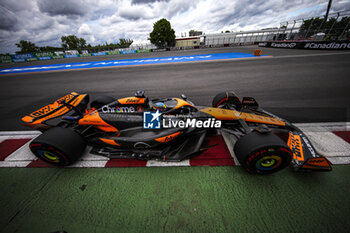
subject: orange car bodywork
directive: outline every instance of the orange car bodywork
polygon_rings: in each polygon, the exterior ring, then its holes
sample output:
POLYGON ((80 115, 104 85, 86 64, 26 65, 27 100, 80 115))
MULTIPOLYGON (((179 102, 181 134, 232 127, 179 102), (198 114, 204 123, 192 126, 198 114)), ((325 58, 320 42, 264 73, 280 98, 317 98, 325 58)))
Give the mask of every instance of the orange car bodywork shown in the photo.
POLYGON ((118 102, 123 105, 127 104, 131 104, 135 105, 140 104, 144 104, 145 102, 145 98, 133 97, 128 97, 124 98, 118 99, 118 102))
POLYGON ((174 139, 179 136, 182 132, 177 132, 166 136, 155 139, 157 141, 162 143, 166 143, 173 140, 174 139))
POLYGON ((274 125, 285 126, 286 122, 283 121, 276 118, 258 115, 249 113, 241 112, 234 110, 225 109, 209 107, 199 110, 213 116, 214 117, 219 120, 234 120, 243 119, 244 121, 251 122, 261 123, 274 125))
POLYGON ((61 116, 67 113, 71 110, 69 107, 65 106, 61 103, 60 102, 64 101, 76 107, 86 96, 86 94, 79 94, 77 93, 73 92, 59 99, 53 103, 45 106, 34 112, 22 118, 22 122, 23 121, 25 126, 28 126, 35 129, 46 128, 48 127, 45 123, 47 120, 61 116))
MULTIPOLYGON (((90 111, 86 114, 85 114, 83 118, 79 120, 79 125, 93 125, 97 128, 105 132, 119 132, 119 130, 113 126, 104 121, 100 116, 98 111, 96 110, 92 110, 94 111, 90 111)), ((122 105, 140 105, 145 103, 145 98, 133 97, 128 97, 124 98, 118 99, 118 102, 122 105)), ((110 144, 112 143, 107 143, 110 144)))
MULTIPOLYGON (((36 129, 46 128, 51 127, 45 124, 47 120, 61 116, 69 112, 71 108, 62 105, 61 101, 64 101, 76 107, 85 98, 86 94, 80 94, 73 92, 59 99, 53 103, 41 108, 38 110, 22 118, 24 125, 36 129)), ((209 107, 198 110, 208 114, 219 120, 235 120, 242 119, 249 122, 253 122, 284 126, 287 124, 283 121, 276 118, 264 116, 232 110, 209 107)), ((102 119, 99 113, 96 109, 88 109, 83 117, 79 121, 79 125, 91 125, 105 132, 115 132, 117 137, 120 131, 115 127, 109 124, 102 119)), ((145 98, 135 97, 125 97, 117 100, 122 105, 139 105, 145 104, 145 98)), ((177 101, 177 105, 173 108, 176 109, 186 106, 197 108, 190 103, 180 98, 173 98, 177 101)), ((157 139, 160 142, 166 142, 170 139, 177 137, 179 134, 174 135, 170 135, 166 137, 157 139)), ((116 142, 105 141, 109 139, 102 140, 109 144, 113 144, 116 142)))
POLYGON ((83 118, 79 120, 79 125, 93 125, 103 131, 108 132, 118 132, 118 129, 117 129, 103 120, 100 116, 98 111, 96 110, 86 114, 85 114, 83 118))

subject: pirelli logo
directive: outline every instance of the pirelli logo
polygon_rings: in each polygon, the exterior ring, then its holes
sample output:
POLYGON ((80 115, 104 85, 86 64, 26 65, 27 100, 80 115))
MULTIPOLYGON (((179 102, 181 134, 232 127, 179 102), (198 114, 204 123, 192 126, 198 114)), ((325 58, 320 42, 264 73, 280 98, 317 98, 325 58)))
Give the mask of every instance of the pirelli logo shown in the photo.
POLYGON ((293 158, 298 160, 299 161, 304 161, 304 155, 302 146, 301 137, 298 135, 296 135, 291 132, 289 132, 289 136, 287 144, 291 150, 293 154, 293 158))

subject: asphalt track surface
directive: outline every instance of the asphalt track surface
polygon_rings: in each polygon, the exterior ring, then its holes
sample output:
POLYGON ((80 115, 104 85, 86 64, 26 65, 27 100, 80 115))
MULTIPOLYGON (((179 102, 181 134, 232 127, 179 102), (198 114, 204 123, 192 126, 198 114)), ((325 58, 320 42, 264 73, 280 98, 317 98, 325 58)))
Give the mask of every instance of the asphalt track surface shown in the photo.
MULTIPOLYGON (((0 232, 30 233, 77 232, 270 232, 349 232, 350 198, 350 165, 333 166, 333 171, 325 173, 294 173, 289 169, 267 176, 248 175, 241 167, 191 167, 139 168, 0 168, 0 232)), ((350 55, 342 52, 271 49, 263 49, 263 54, 276 56, 272 58, 255 60, 238 60, 215 62, 145 66, 0 76, 0 99, 1 119, 0 130, 22 130, 19 118, 71 91, 92 93, 92 97, 105 93, 118 97, 131 95, 135 89, 145 89, 150 97, 177 96, 183 93, 198 104, 210 104, 213 96, 222 90, 233 89, 239 94, 255 96, 263 107, 267 107, 295 122, 349 120, 349 67, 350 55), (326 114, 318 114, 326 109, 326 114)), ((189 51, 83 58, 86 62, 91 59, 108 60, 149 57, 179 56, 206 53, 239 52, 252 53, 255 47, 189 51)), ((81 59, 69 59, 69 62, 81 62, 81 59)), ((39 65, 47 63, 29 63, 39 65)), ((63 64, 68 60, 60 60, 63 64)))
MULTIPOLYGON (((262 107, 293 122, 330 122, 349 121, 350 91, 349 93, 350 81, 349 77, 350 69, 350 53, 342 51, 318 51, 263 48, 263 54, 274 56, 270 58, 241 60, 214 61, 173 64, 164 64, 118 67, 109 68, 24 74, 0 75, 0 105, 1 113, 0 130, 25 130, 20 121, 21 117, 43 106, 72 91, 91 94, 92 98, 104 94, 120 97, 131 96, 135 90, 145 90, 147 95, 151 98, 166 97, 176 97, 183 93, 191 100, 198 105, 210 105, 213 97, 219 92, 227 90, 233 90, 240 96, 254 96, 262 107)), ((151 53, 65 59, 53 61, 43 61, 23 64, 1 65, 0 69, 16 66, 41 65, 46 64, 103 60, 134 59, 156 57, 163 57, 232 52, 253 53, 255 46, 247 47, 225 48, 151 53)))

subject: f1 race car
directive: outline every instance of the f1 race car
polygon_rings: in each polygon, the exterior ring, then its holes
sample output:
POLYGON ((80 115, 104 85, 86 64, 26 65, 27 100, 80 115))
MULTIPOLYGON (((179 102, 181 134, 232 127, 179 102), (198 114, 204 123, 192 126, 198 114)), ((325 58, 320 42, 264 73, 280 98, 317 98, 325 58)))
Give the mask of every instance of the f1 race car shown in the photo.
POLYGON ((318 154, 305 134, 293 124, 262 109, 253 97, 245 97, 241 100, 234 92, 228 91, 217 94, 212 101, 212 107, 196 106, 183 95, 179 98, 166 98, 149 100, 145 95, 144 91, 137 91, 134 96, 119 99, 109 96, 100 96, 89 103, 89 95, 72 92, 52 103, 22 118, 24 125, 44 132, 30 143, 30 150, 40 159, 48 163, 60 166, 72 164, 80 157, 88 145, 91 149, 90 153, 111 158, 125 158, 145 160, 178 161, 191 158, 210 148, 205 139, 206 135, 216 134, 219 129, 232 145, 235 156, 241 165, 250 173, 267 174, 278 171, 289 165, 297 171, 307 170, 320 171, 331 171, 331 163, 324 157, 318 154))

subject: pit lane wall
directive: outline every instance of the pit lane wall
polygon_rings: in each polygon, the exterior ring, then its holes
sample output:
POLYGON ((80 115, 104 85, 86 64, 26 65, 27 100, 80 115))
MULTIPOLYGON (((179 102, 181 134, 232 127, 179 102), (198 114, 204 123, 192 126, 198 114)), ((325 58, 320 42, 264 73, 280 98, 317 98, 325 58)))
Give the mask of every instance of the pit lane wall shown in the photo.
POLYGON ((296 49, 325 50, 350 50, 350 40, 345 40, 347 41, 289 41, 265 42, 261 42, 258 44, 260 48, 261 47, 282 48, 292 49, 296 49))

